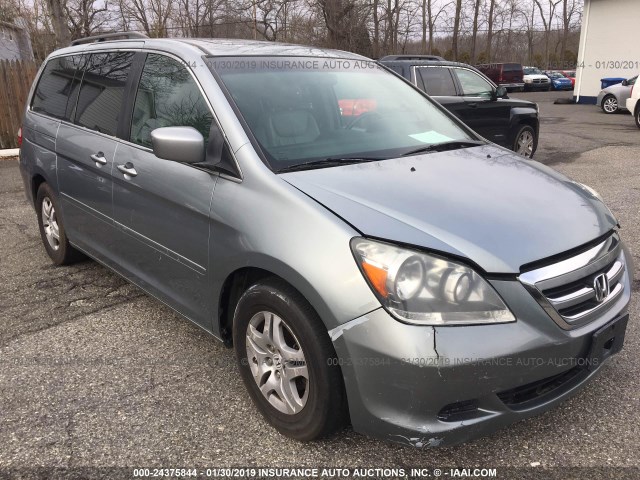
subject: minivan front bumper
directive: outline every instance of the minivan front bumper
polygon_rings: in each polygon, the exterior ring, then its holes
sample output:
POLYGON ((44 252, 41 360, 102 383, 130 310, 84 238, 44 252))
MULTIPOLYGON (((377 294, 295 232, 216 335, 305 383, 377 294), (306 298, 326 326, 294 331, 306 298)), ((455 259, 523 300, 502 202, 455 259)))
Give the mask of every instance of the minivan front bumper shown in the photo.
POLYGON ((353 428, 359 432, 391 441, 422 447, 457 444, 492 432, 511 423, 546 411, 579 391, 601 368, 608 356, 593 355, 594 333, 617 322, 615 335, 621 342, 626 326, 626 313, 630 295, 630 279, 626 278, 625 293, 601 318, 574 330, 562 330, 518 281, 491 281, 516 316, 517 322, 491 325, 440 327, 410 325, 399 322, 381 308, 330 331, 343 373, 353 428))

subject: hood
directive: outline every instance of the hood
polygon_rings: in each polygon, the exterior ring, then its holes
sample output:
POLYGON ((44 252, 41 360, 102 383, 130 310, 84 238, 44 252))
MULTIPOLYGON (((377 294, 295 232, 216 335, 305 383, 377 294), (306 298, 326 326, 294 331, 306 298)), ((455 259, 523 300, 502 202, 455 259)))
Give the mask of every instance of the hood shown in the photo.
POLYGON ((593 240, 614 228, 617 222, 606 206, 584 187, 537 162, 524 160, 497 146, 483 146, 382 161, 281 174, 283 179, 323 205, 367 236, 425 248, 467 258, 489 273, 518 273, 521 266, 575 248, 593 240))
POLYGON ((563 77, 565 78, 557 78, 552 80, 553 82, 564 83, 571 83, 571 80, 569 78, 563 77))
POLYGON ((525 74, 522 78, 533 79, 531 80, 535 79, 550 80, 548 79, 550 78, 543 74, 525 74))

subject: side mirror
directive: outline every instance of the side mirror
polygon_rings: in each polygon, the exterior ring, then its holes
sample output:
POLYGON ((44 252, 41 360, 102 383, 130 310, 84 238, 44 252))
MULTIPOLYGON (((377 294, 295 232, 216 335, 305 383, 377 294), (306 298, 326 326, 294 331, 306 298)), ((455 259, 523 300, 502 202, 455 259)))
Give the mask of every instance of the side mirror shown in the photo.
POLYGON ((172 161, 188 163, 199 163, 204 161, 205 157, 204 139, 201 133, 192 127, 163 127, 155 129, 151 132, 151 141, 154 154, 159 158, 172 161))
POLYGON ((628 80, 624 79, 626 80, 624 80, 621 82, 622 86, 627 86, 629 85, 628 80))
POLYGON ((501 98, 508 98, 507 93, 508 93, 506 87, 502 86, 498 86, 496 90, 495 91, 495 97, 496 99, 501 98))

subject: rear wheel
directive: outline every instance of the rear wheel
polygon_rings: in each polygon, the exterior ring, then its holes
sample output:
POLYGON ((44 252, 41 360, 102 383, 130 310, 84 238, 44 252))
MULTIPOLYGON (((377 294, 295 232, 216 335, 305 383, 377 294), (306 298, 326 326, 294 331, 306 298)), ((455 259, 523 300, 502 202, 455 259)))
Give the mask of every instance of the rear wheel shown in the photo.
POLYGON ((254 403, 268 422, 284 435, 302 441, 309 441, 332 433, 345 424, 347 408, 341 371, 326 329, 313 309, 297 291, 281 280, 273 278, 251 286, 241 297, 235 311, 233 327, 234 347, 240 373, 254 403))
POLYGON ((82 254, 71 246, 69 243, 60 213, 59 205, 53 191, 48 184, 42 183, 38 189, 36 199, 36 209, 38 216, 38 221, 41 238, 48 255, 55 264, 60 265, 71 264, 84 258, 82 254))
POLYGON ((537 138, 534 130, 531 126, 525 125, 519 128, 515 137, 513 149, 517 154, 527 158, 532 158, 537 147, 537 138))
POLYGON ((613 95, 608 93, 603 99, 601 108, 604 112, 608 114, 612 114, 617 112, 619 108, 618 99, 613 95))

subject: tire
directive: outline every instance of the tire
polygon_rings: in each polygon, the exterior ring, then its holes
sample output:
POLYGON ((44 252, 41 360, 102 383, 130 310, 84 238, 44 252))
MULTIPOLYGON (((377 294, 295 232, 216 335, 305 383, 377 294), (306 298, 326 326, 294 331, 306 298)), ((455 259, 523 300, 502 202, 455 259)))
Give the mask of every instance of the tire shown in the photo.
POLYGON ((640 129, 640 104, 636 107, 635 112, 635 114, 634 114, 636 126, 640 129))
POLYGON ((324 326, 317 314, 301 294, 284 281, 276 278, 270 278, 252 286, 242 295, 235 310, 233 324, 233 338, 237 364, 246 387, 254 403, 265 419, 283 435, 301 441, 309 441, 329 435, 345 425, 348 411, 341 371, 331 342, 324 326), (306 367, 306 381, 303 373, 306 367), (265 393, 258 386, 259 381, 265 393))
POLYGON ((611 94, 607 94, 602 101, 601 108, 605 114, 616 114, 619 110, 619 103, 616 97, 611 94))
POLYGON ((61 216, 59 214, 60 210, 58 201, 51 187, 46 183, 42 183, 38 189, 36 199, 36 209, 40 234, 46 251, 55 265, 66 265, 74 263, 83 259, 84 255, 72 247, 69 243, 61 216))
POLYGON ((532 158, 537 148, 538 139, 533 128, 528 125, 522 125, 517 129, 517 133, 514 137, 513 147, 513 151, 526 158, 532 158))

